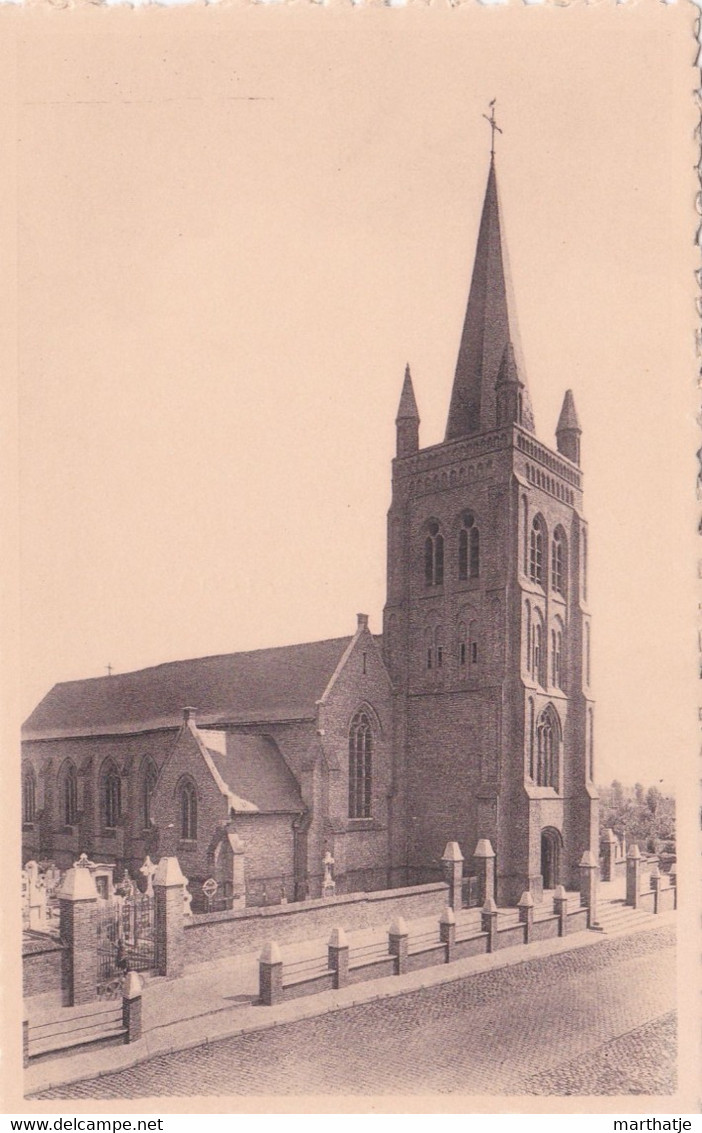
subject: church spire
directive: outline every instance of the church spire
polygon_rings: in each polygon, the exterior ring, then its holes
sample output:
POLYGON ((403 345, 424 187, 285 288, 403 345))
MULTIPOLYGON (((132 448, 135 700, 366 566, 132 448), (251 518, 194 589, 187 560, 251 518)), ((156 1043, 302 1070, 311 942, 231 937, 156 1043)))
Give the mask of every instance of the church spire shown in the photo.
POLYGON ((413 387, 409 364, 407 362, 404 379, 396 420, 396 452, 398 457, 404 456, 417 452, 419 447, 419 428, 420 420, 413 387))
MULTIPOLYGON (((506 258, 502 242, 494 153, 494 128, 493 123, 493 148, 479 231, 470 290, 458 355, 446 432, 446 441, 497 427, 496 383, 507 345, 515 340, 514 328, 510 331, 506 258)), ((523 426, 533 430, 533 422, 526 389, 524 389, 522 419, 523 426)))

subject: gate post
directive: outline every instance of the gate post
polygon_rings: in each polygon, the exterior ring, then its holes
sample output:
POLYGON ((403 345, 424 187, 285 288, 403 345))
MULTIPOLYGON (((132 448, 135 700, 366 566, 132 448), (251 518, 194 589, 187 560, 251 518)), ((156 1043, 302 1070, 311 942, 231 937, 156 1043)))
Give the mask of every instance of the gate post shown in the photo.
POLYGON ((583 854, 579 864, 580 874, 580 888, 581 902, 588 910, 588 929, 597 924, 597 878, 598 864, 591 850, 587 850, 583 854))
POLYGON ((409 934, 407 926, 403 917, 399 916, 390 924, 388 936, 388 947, 390 955, 395 956, 395 974, 400 975, 405 973, 407 969, 409 934))
POLYGON ((343 928, 333 928, 328 944, 328 967, 333 971, 333 986, 335 990, 345 987, 349 981, 349 959, 350 949, 348 939, 343 928))
POLYGON ((122 1018, 125 1031, 125 1043, 131 1043, 140 1039, 142 1032, 142 997, 143 983, 136 971, 130 971, 126 977, 123 989, 122 1010, 122 1018))
POLYGON ((553 909, 554 913, 558 918, 558 933, 559 937, 567 935, 568 919, 568 900, 566 891, 563 885, 558 885, 554 891, 553 904, 553 909))
POLYGON ((520 923, 524 923, 524 943, 529 944, 532 935, 532 931, 534 914, 534 900, 532 894, 527 890, 522 895, 518 904, 518 915, 520 923))
POLYGON ((93 876, 89 868, 76 865, 68 870, 56 895, 59 901, 60 919, 60 934, 66 945, 62 959, 62 991, 64 1006, 74 1006, 94 1001, 97 997, 98 968, 97 963, 97 906, 98 896, 93 876))
POLYGON ((440 941, 445 947, 445 957, 446 963, 450 963, 453 959, 455 950, 456 936, 456 921, 453 909, 449 906, 442 912, 439 923, 439 933, 440 941))
POLYGON ((441 860, 445 880, 449 887, 448 899, 447 904, 454 910, 462 908, 462 890, 464 858, 459 845, 455 840, 447 843, 441 860))
POLYGON ((473 855, 476 867, 478 887, 477 901, 479 906, 484 906, 489 899, 494 900, 495 892, 495 853, 489 839, 480 839, 476 845, 473 855))
POLYGON ((160 861, 153 879, 154 895, 155 967, 160 976, 175 977, 181 973, 184 965, 184 893, 185 881, 177 857, 164 857, 160 861))
POLYGON ((641 863, 641 856, 638 844, 634 843, 628 851, 626 862, 626 905, 637 909, 639 905, 640 873, 641 863))
POLYGON ((487 934, 486 949, 488 953, 494 952, 497 947, 497 925, 498 909, 493 897, 488 897, 481 910, 481 931, 487 934))
POLYGON ((615 878, 615 864, 618 847, 619 848, 616 836, 611 828, 606 831, 601 843, 602 865, 602 882, 612 882, 615 878))

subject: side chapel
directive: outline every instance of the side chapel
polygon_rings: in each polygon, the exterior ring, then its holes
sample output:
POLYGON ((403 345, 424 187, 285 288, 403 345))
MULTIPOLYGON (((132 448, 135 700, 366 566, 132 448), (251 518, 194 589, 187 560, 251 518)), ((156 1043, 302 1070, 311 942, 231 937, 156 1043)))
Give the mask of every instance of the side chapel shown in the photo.
POLYGON ((388 525, 387 590, 382 637, 370 633, 367 616, 358 614, 354 635, 325 641, 168 663, 135 672, 56 684, 23 725, 23 860, 44 858, 66 869, 81 853, 135 872, 147 856, 177 855, 198 907, 203 907, 202 882, 214 876, 224 906, 304 899, 322 892, 324 854, 332 854, 338 893, 433 881, 447 841, 457 840, 469 862, 478 839, 489 839, 496 854, 497 899, 514 904, 526 888, 536 896, 560 883, 577 885, 577 864, 584 850, 598 850, 587 572, 588 536, 583 507, 579 422, 571 390, 566 392, 556 430, 556 449, 538 441, 510 303, 493 151, 487 184, 444 441, 420 449, 419 415, 408 365, 400 398, 388 525))

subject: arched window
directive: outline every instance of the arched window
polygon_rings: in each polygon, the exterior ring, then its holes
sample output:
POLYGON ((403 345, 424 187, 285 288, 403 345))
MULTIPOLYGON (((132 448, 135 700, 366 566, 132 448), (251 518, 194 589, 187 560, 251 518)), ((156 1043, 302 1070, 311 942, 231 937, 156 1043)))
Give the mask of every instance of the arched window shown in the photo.
POLYGON ((582 531, 582 589, 583 599, 587 601, 587 594, 588 556, 588 539, 587 530, 583 528, 582 531))
POLYGON ((558 718, 553 708, 550 704, 544 710, 539 718, 536 730, 536 785, 552 787, 557 790, 559 785, 559 762, 560 728, 558 718))
POLYGON ((530 537, 528 523, 528 506, 527 497, 522 497, 523 521, 524 549, 524 562, 523 567, 525 576, 529 574, 529 553, 530 537))
POLYGON ((428 526, 428 533, 425 540, 425 582, 427 586, 438 586, 443 584, 444 566, 444 540, 437 521, 431 521, 428 526))
POLYGON ((543 626, 537 610, 535 612, 534 624, 532 631, 533 650, 532 673, 533 678, 541 685, 545 685, 546 640, 543 626))
POLYGON ((34 823, 36 816, 36 778, 33 768, 29 767, 24 773, 22 783, 23 822, 27 824, 34 823))
POLYGON ((361 710, 354 717, 351 724, 349 738, 349 818, 369 818, 371 814, 372 754, 372 733, 369 716, 361 710))
POLYGON ((465 581, 471 578, 479 578, 480 566, 480 541, 479 530, 475 524, 475 519, 472 512, 468 511, 463 514, 462 521, 462 526, 459 532, 458 553, 458 570, 459 580, 465 581))
POLYGON ((528 702, 527 744, 528 756, 528 772, 531 779, 535 778, 534 723, 535 712, 534 709, 534 701, 530 698, 528 702))
POLYGON ((533 521, 530 533, 529 556, 529 576, 531 580, 539 585, 544 585, 544 564, 543 560, 544 538, 544 534, 542 524, 539 517, 535 517, 533 521))
POLYGON ((142 820, 144 829, 149 829, 152 825, 151 806, 152 797, 157 778, 157 770, 153 761, 149 758, 144 765, 142 775, 142 789, 141 798, 142 820))
POLYGON ((466 638, 466 626, 464 622, 460 622, 458 628, 458 653, 459 667, 461 675, 465 676, 466 669, 468 661, 468 644, 466 638))
POLYGON ((585 622, 584 630, 585 642, 585 680, 588 687, 591 682, 591 654, 590 631, 590 626, 589 622, 585 622))
POLYGON ((62 769, 61 792, 60 790, 62 819, 65 826, 74 826, 77 822, 78 804, 78 785, 76 768, 72 761, 68 761, 62 769))
POLYGON ((197 840, 197 795, 194 783, 189 779, 181 783, 179 792, 180 800, 181 828, 181 839, 192 841, 197 840))
POLYGON ((470 622, 469 629, 469 663, 475 666, 478 662, 479 651, 478 653, 478 628, 477 621, 474 620, 470 622))
POLYGON ((531 608, 529 601, 525 602, 525 645, 526 671, 531 674, 532 672, 532 631, 531 608))
POLYGON ((551 548, 551 586, 554 591, 564 596, 566 595, 566 543, 564 531, 560 527, 555 530, 551 548))
POLYGON ((435 634, 435 644, 436 668, 439 669, 443 668, 444 654, 443 633, 442 626, 437 626, 435 634))
POLYGON ((107 829, 115 828, 120 822, 122 810, 121 799, 121 778, 114 763, 110 762, 104 767, 101 786, 102 811, 103 827, 107 829))
POLYGON ((557 688, 561 688, 562 672, 561 658, 562 656, 562 643, 563 637, 561 628, 558 626, 551 632, 551 649, 552 671, 552 685, 557 688))

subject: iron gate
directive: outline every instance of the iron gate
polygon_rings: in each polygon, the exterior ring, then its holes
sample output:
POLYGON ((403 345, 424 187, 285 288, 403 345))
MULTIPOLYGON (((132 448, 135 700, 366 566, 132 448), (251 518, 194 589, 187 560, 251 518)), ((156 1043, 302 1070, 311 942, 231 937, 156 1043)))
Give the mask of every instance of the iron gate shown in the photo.
POLYGON ((138 892, 123 897, 115 896, 111 901, 98 901, 97 914, 97 936, 98 998, 111 998, 120 995, 123 977, 130 970, 142 972, 153 970, 155 963, 154 898, 138 892))

